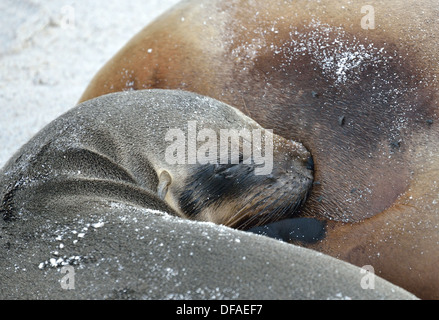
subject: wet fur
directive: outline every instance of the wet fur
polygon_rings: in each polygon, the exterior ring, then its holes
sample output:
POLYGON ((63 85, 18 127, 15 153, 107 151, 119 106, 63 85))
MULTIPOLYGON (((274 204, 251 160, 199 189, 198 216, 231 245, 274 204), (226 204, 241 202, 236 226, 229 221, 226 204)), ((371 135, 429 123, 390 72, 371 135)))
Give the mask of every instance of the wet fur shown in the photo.
POLYGON ((425 298, 439 298, 438 251, 439 208, 437 204, 438 187, 433 182, 438 180, 439 116, 439 49, 437 21, 439 6, 436 0, 376 0, 366 3, 374 7, 376 28, 368 30, 361 28, 363 2, 338 0, 306 1, 194 1, 181 3, 141 31, 104 66, 89 85, 81 100, 92 98, 108 92, 139 88, 182 88, 216 98, 240 109, 263 126, 273 128, 275 133, 302 142, 312 153, 315 164, 315 184, 308 201, 300 210, 300 215, 329 219, 327 237, 312 248, 362 266, 373 262, 378 273, 425 298), (122 70, 130 70, 128 78, 121 74, 122 70), (147 48, 153 48, 152 54, 145 54, 147 48))

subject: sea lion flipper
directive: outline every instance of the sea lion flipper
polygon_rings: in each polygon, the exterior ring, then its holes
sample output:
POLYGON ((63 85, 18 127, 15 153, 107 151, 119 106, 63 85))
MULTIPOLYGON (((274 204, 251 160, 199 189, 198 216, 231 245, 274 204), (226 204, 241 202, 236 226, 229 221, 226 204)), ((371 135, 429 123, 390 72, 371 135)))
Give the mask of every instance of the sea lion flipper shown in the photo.
POLYGON ((163 171, 160 175, 159 177, 159 181, 157 189, 157 193, 160 199, 163 201, 166 196, 168 190, 168 186, 170 185, 172 181, 172 177, 170 175, 167 171, 163 171))
POLYGON ((247 231, 254 233, 263 235, 286 242, 293 242, 297 241, 303 243, 314 243, 324 238, 325 236, 326 222, 311 218, 293 218, 291 219, 286 219, 250 229, 247 231))

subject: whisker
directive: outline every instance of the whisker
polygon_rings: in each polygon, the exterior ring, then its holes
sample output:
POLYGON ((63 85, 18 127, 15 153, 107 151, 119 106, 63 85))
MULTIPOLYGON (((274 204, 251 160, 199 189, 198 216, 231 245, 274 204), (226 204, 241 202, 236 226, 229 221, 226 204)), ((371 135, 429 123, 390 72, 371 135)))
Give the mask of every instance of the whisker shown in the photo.
MULTIPOLYGON (((227 222, 226 221, 226 225, 233 225, 237 223, 244 218, 246 213, 256 208, 262 203, 266 200, 271 198, 275 192, 273 192, 273 193, 259 200, 255 203, 250 206, 246 206, 241 209, 231 216, 227 222)), ((249 220, 253 220, 255 216, 253 216, 249 218, 249 220)), ((260 194, 256 195, 259 196, 259 195, 260 194)))
POLYGON ((263 225, 269 221, 276 220, 290 210, 291 207, 297 203, 284 201, 283 197, 280 197, 274 201, 269 205, 265 207, 259 212, 251 217, 239 226, 239 228, 244 228, 252 224, 256 220, 262 219, 256 225, 263 225), (280 201, 282 205, 277 205, 280 201), (277 207, 273 209, 276 205, 277 207))
MULTIPOLYGON (((276 221, 284 216, 289 212, 295 212, 303 203, 304 199, 298 199, 295 201, 289 201, 281 196, 277 200, 266 207, 255 215, 251 217, 247 220, 242 223, 238 228, 243 229, 253 224, 254 220, 260 219, 256 225, 263 225, 271 221, 276 221), (271 211, 272 207, 279 203, 282 200, 282 204, 278 206, 271 211)), ((285 194, 282 195, 285 196, 285 194)))

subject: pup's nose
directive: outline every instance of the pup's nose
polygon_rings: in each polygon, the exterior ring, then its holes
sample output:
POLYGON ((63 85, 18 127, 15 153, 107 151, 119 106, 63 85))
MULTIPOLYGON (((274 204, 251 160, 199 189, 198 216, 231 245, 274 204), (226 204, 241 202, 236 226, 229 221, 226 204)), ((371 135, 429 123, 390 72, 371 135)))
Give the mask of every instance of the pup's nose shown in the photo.
POLYGON ((275 160, 274 171, 274 176, 281 175, 286 173, 299 174, 313 180, 314 161, 310 153, 303 144, 296 142, 292 140, 286 140, 282 138, 278 138, 275 142, 275 151, 274 156, 275 160))
POLYGON ((312 157, 313 156, 309 156, 306 161, 306 168, 309 170, 314 171, 314 161, 312 157))

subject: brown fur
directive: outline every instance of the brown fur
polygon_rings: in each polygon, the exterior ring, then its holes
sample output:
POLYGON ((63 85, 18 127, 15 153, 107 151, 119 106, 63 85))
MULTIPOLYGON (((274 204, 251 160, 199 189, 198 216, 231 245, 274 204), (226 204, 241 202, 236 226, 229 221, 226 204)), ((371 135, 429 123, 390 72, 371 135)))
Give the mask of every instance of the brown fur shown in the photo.
POLYGON ((438 264, 439 192, 436 182, 438 177, 438 108, 439 34, 436 23, 439 12, 439 6, 435 0, 384 0, 367 2, 375 8, 376 29, 368 30, 361 29, 361 3, 342 1, 260 1, 250 4, 246 1, 193 1, 183 2, 159 18, 133 38, 96 76, 82 97, 81 101, 114 91, 148 88, 179 88, 210 96, 235 106, 262 125, 287 138, 302 142, 312 152, 315 163, 315 187, 301 215, 323 217, 333 220, 327 238, 313 248, 359 265, 372 264, 380 275, 424 298, 439 298, 439 279, 436 269, 438 264))

